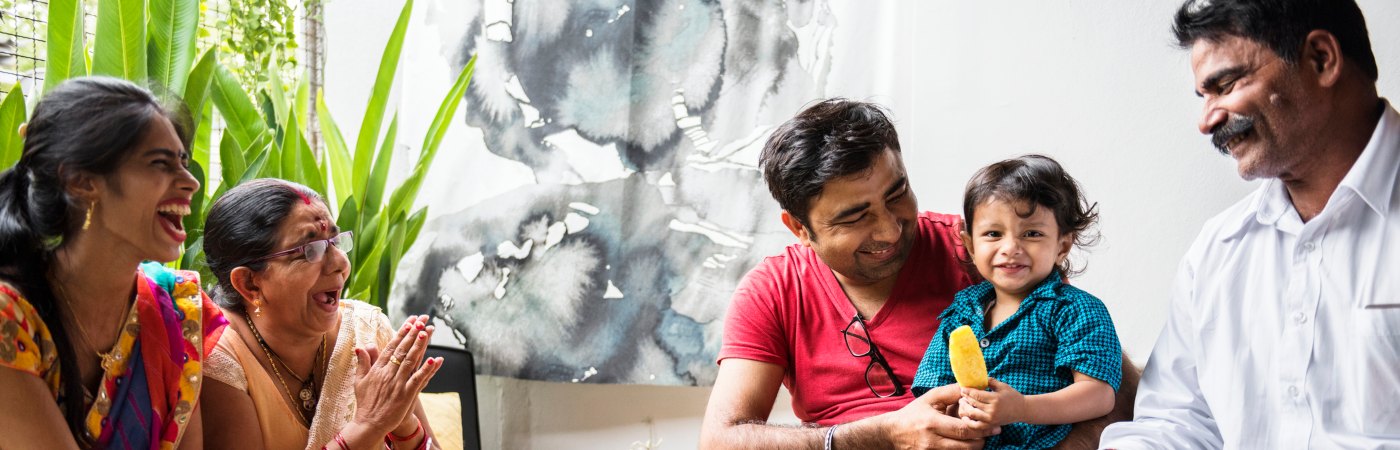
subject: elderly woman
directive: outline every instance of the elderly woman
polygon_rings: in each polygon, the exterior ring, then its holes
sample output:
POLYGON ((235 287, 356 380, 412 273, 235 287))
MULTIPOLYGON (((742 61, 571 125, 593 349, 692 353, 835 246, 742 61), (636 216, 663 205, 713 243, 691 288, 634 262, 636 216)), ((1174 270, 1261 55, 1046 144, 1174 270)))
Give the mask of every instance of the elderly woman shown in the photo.
POLYGON ((21 128, 24 151, 14 167, 0 174, 0 338, 0 406, 0 448, 200 448, 201 412, 194 408, 201 390, 201 362, 225 322, 218 309, 199 291, 197 273, 168 271, 157 264, 140 265, 143 260, 170 261, 179 257, 186 234, 181 221, 199 184, 187 169, 188 128, 147 90, 125 81, 108 78, 75 78, 58 85, 36 104, 31 122, 21 128))
POLYGON ((200 408, 220 421, 205 428, 205 443, 208 448, 267 449, 360 449, 392 447, 398 449, 432 448, 432 434, 416 395, 441 366, 441 358, 423 359, 433 329, 423 317, 412 317, 395 331, 379 309, 361 302, 339 298, 351 270, 346 254, 352 247, 352 232, 339 230, 320 196, 305 186, 281 180, 259 179, 232 188, 212 206, 206 222, 203 250, 218 283, 213 296, 232 323, 214 348, 205 369, 208 380, 200 408))

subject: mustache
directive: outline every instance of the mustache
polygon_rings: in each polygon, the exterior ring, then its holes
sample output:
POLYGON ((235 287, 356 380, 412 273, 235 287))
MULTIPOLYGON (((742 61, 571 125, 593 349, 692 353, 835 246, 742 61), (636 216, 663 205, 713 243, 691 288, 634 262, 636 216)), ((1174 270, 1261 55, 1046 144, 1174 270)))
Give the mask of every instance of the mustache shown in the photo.
POLYGON ((1249 116, 1231 114, 1225 123, 1216 127, 1212 132, 1211 143, 1215 147, 1224 155, 1230 155, 1228 144, 1232 139, 1251 131, 1255 125, 1255 119, 1249 116))

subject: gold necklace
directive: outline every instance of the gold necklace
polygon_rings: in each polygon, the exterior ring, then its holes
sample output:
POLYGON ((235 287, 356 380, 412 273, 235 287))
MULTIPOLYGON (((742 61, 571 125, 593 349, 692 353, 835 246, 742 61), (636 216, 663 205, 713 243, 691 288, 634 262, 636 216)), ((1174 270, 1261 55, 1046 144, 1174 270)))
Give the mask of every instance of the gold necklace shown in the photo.
MULTIPOLYGON (((74 328, 79 332, 79 338, 88 349, 96 354, 101 361, 100 365, 105 373, 111 371, 120 365, 124 358, 121 352, 114 346, 106 352, 99 351, 87 333, 83 324, 78 322, 76 317, 68 306, 71 306, 72 297, 67 294, 61 283, 51 283, 64 298, 65 305, 61 309, 65 311, 65 315, 74 328)), ((118 337, 124 327, 122 325, 130 314, 130 309, 127 313, 121 316, 118 328, 118 337)))
MULTIPOLYGON (((282 386, 286 394, 293 404, 297 404, 301 407, 300 416, 309 423, 314 414, 314 409, 318 400, 314 395, 315 387, 315 366, 305 380, 297 376, 291 369, 268 345, 262 337, 249 316, 244 315, 246 321, 273 369, 275 377, 282 386), (302 384, 297 396, 293 396, 289 386, 285 382, 277 367, 279 363, 288 369, 288 374, 302 384)), ((324 363, 323 356, 325 348, 325 337, 323 334, 316 358, 317 367, 324 363)))

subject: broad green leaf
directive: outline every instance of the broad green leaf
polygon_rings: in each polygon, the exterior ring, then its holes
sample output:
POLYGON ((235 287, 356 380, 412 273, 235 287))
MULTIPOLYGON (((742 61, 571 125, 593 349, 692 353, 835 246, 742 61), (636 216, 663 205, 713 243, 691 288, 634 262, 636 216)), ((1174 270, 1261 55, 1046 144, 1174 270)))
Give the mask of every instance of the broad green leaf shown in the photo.
POLYGON ((210 89, 210 96, 224 119, 226 135, 231 135, 241 149, 246 148, 250 149, 257 145, 268 129, 258 111, 233 74, 221 65, 216 64, 214 75, 210 89))
POLYGON ((98 0, 98 12, 96 32, 94 39, 94 48, 92 74, 105 75, 126 79, 141 84, 147 81, 147 61, 146 10, 145 0, 98 0))
POLYGON ((186 82, 183 92, 183 98, 194 120, 193 126, 197 130, 208 117, 201 112, 206 110, 211 82, 217 62, 217 52, 214 48, 205 52, 186 78, 186 82))
MULTIPOLYGON (((295 118, 290 118, 290 123, 284 122, 284 133, 281 141, 280 160, 276 162, 281 165, 280 170, 280 177, 303 184, 307 184, 306 180, 300 178, 302 171, 300 167, 304 162, 300 160, 302 155, 300 146, 303 141, 299 139, 298 127, 295 122, 295 118)), ((306 164, 314 164, 314 161, 307 161, 306 164)))
POLYGON ((186 83, 191 65, 194 61, 196 43, 195 38, 199 20, 199 0, 149 0, 149 23, 150 45, 148 67, 150 76, 156 84, 172 92, 181 93, 186 91, 186 83))
MULTIPOLYGON (((407 230, 404 239, 404 245, 403 250, 405 251, 415 243, 427 218, 427 207, 422 207, 417 210, 408 220, 407 230)), ((404 257, 402 252, 397 254, 396 259, 404 257)))
MULTIPOLYGON (((358 227, 358 213, 355 198, 347 198, 344 203, 340 206, 336 224, 341 230, 346 230, 355 231, 355 240, 358 242, 361 238, 358 227)), ((351 259, 354 260, 353 254, 351 259)))
POLYGON ((473 56, 459 73, 458 77, 438 108, 420 151, 420 157, 411 175, 394 191, 386 211, 390 214, 407 213, 413 206, 423 179, 436 155, 445 134, 451 124, 472 77, 477 56, 473 56))
POLYGON ((268 163, 264 165, 256 176, 258 178, 283 178, 281 171, 283 166, 281 146, 280 142, 269 142, 265 145, 261 145, 249 150, 256 153, 249 153, 247 157, 253 159, 262 158, 266 158, 268 163))
POLYGON ((70 78, 87 75, 87 52, 84 43, 85 36, 83 19, 82 0, 50 0, 48 4, 47 51, 45 66, 45 77, 44 92, 49 91, 58 84, 70 78))
MULTIPOLYGON (((382 215, 369 212, 361 211, 361 215, 359 225, 357 229, 357 243, 365 244, 367 247, 375 244, 379 238, 380 234, 380 224, 382 215)), ((362 257, 368 253, 361 253, 362 257)))
MULTIPOLYGON (((229 186, 231 188, 257 178, 261 178, 260 174, 267 162, 270 156, 273 152, 269 149, 260 153, 238 180, 236 184, 229 186)), ((275 145, 269 144, 268 147, 272 147, 275 145)))
POLYGON ((446 132, 452 121, 473 75, 476 56, 472 57, 459 73, 457 78, 440 105, 429 127, 420 152, 420 164, 427 164, 423 161, 431 161, 440 145, 446 132))
POLYGON ((27 114, 25 104, 25 100, 19 83, 15 83, 0 104, 0 169, 7 169, 15 165, 23 151, 23 139, 18 132, 18 127, 26 121, 27 114))
MULTIPOLYGON (((335 204, 340 205, 344 204, 345 200, 352 197, 352 184, 351 180, 353 163, 342 134, 333 119, 325 103, 323 94, 317 96, 317 118, 321 132, 322 139, 325 144, 328 157, 330 175, 335 196, 335 204)), ((342 210, 338 210, 337 214, 343 214, 342 210)))
POLYGON ((298 142, 298 147, 300 154, 300 182, 311 188, 322 195, 325 198, 329 199, 329 193, 326 189, 326 184, 325 177, 322 170, 322 164, 319 163, 309 144, 301 133, 294 133, 298 142))
POLYGON ((363 198, 369 179, 370 166, 373 158, 372 154, 378 143, 378 138, 394 78, 395 78, 406 32, 414 1, 407 0, 383 53, 374 85, 370 93, 368 104, 355 145, 353 178, 355 195, 363 198))
POLYGON ((379 212, 385 193, 385 188, 389 174, 397 134, 398 122, 397 112, 392 119, 381 148, 374 162, 373 169, 370 174, 369 181, 364 197, 363 212, 379 212))
POLYGON ((200 164, 203 167, 211 167, 211 154, 213 119, 213 104, 206 102, 200 112, 196 115, 194 135, 191 145, 190 153, 191 162, 200 164))
MULTIPOLYGON (((357 299, 368 299, 369 291, 350 291, 348 287, 344 298, 357 299)), ((365 301, 368 302, 368 300, 365 301)))
POLYGON ((421 186, 427 166, 420 164, 416 170, 397 188, 393 192, 385 211, 386 215, 392 211, 401 211, 412 207, 414 199, 421 186))
POLYGON ((384 256, 387 245, 381 242, 368 249, 370 251, 365 259, 366 263, 361 263, 357 269, 353 269, 353 273, 351 282, 354 287, 352 290, 357 291, 366 291, 373 292, 371 283, 377 281, 380 268, 379 262, 384 256))
POLYGON ((238 145, 232 134, 226 131, 223 135, 219 148, 220 161, 222 168, 220 187, 219 193, 214 196, 217 197, 229 188, 240 178, 247 169, 247 163, 243 155, 243 151, 238 145))
MULTIPOLYGON (((297 88, 294 104, 294 109, 297 122, 300 126, 300 132, 304 134, 309 133, 308 129, 312 124, 309 123, 311 119, 310 114, 310 79, 309 74, 301 78, 297 88)), ((312 148, 314 154, 316 148, 312 148)))
POLYGON ((278 119, 277 110, 266 91, 260 91, 255 97, 259 100, 258 103, 261 112, 261 116, 267 129, 271 131, 271 139, 279 142, 284 138, 283 129, 283 123, 278 119))
MULTIPOLYGON (((279 124, 286 124, 290 114, 286 89, 282 82, 281 77, 274 74, 269 79, 266 94, 268 98, 264 99, 271 105, 273 113, 266 118, 274 120, 279 124)), ((274 62, 276 56, 274 51, 274 62)))
MULTIPOLYGON (((189 241, 190 243, 185 247, 184 252, 179 261, 178 269, 185 270, 198 270, 198 263, 204 261, 202 246, 202 236, 189 241)), ((201 281, 213 281, 202 276, 201 281)))
MULTIPOLYGON (((353 262, 355 267, 352 271, 352 279, 358 273, 369 268, 369 262, 374 260, 368 257, 373 254, 372 249, 379 244, 382 236, 381 229, 381 222, 388 220, 381 215, 373 215, 367 214, 369 218, 361 217, 362 221, 357 229, 357 236, 356 240, 357 246, 363 247, 366 251, 358 252, 353 262)), ((367 282, 373 280, 357 280, 367 282)))
POLYGON ((389 232, 389 238, 381 261, 373 299, 376 305, 386 305, 395 276, 399 258, 403 253, 405 237, 407 227, 402 214, 395 217, 395 224, 389 232))
POLYGON ((195 161, 190 162, 189 170, 194 177, 199 183, 200 187, 194 194, 190 202, 191 214, 184 217, 182 221, 187 234, 187 242, 192 242, 198 239, 202 236, 205 215, 203 209, 206 195, 208 191, 206 185, 206 178, 205 170, 199 162, 195 161))
POLYGON ((357 251, 353 260, 350 278, 348 282, 354 291, 362 291, 369 290, 374 280, 372 273, 377 272, 378 264, 374 263, 382 256, 382 249, 378 248, 377 242, 356 236, 356 243, 357 251))

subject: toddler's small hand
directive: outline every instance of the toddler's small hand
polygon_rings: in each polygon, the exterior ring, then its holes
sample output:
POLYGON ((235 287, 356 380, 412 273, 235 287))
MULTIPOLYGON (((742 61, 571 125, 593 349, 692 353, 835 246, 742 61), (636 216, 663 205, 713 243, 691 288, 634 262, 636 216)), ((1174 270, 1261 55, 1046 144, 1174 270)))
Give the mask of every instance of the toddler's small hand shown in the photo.
POLYGON ((959 411, 960 416, 974 420, 999 425, 1024 421, 1025 413, 1025 397, 1010 386, 995 379, 989 379, 989 385, 990 391, 962 388, 959 411))

